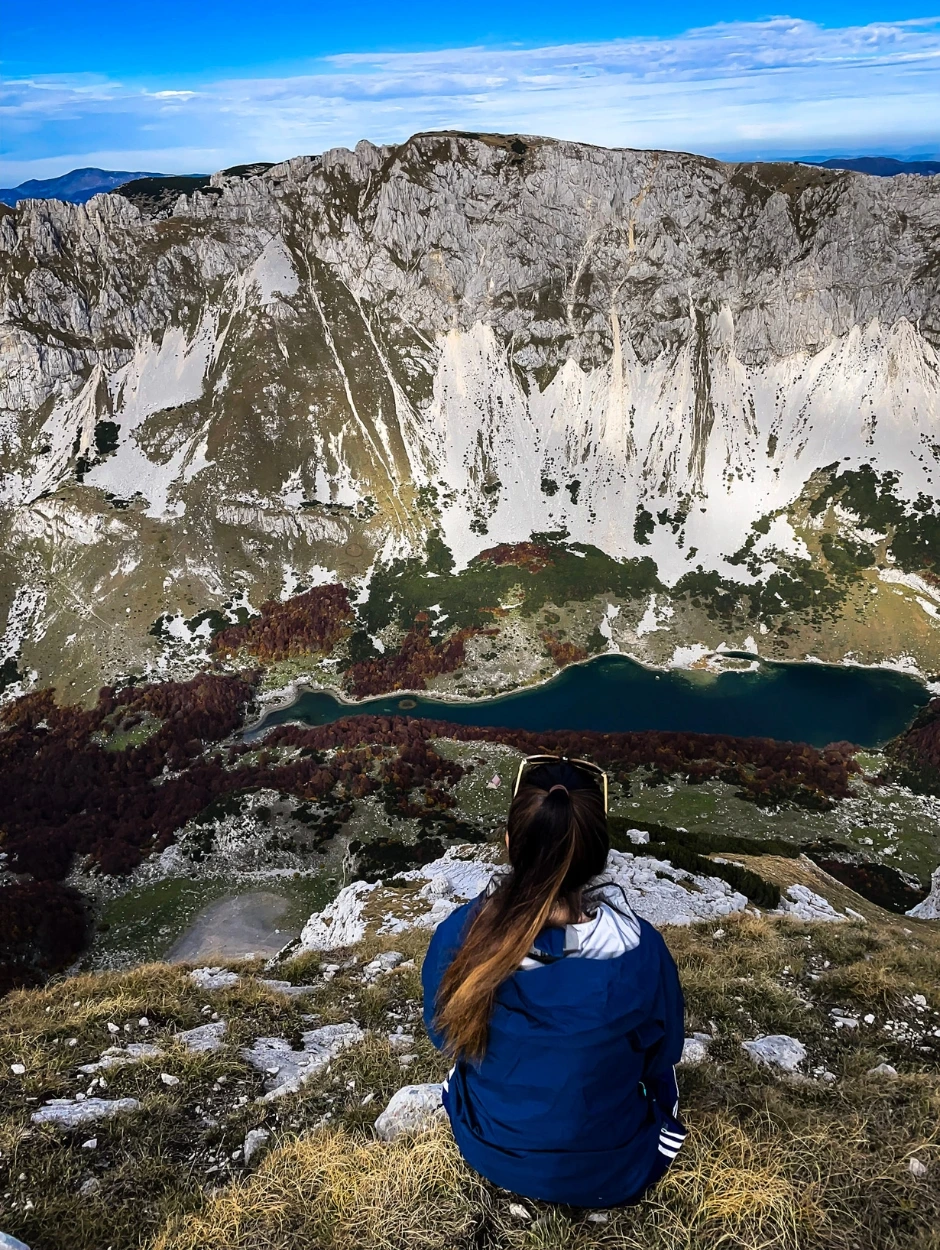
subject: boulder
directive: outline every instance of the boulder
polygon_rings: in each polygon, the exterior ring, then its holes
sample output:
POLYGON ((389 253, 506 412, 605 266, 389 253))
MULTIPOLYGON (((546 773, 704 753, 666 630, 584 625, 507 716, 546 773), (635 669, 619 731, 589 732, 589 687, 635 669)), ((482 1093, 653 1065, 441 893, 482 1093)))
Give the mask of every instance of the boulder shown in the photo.
POLYGON ((775 1067, 787 1072, 796 1072, 807 1056, 806 1047, 798 1040, 787 1035, 765 1035, 754 1040, 743 1042, 742 1047, 755 1063, 767 1066, 775 1067))
POLYGON ((430 1083, 419 1085, 408 1085, 396 1092, 385 1109, 375 1120, 376 1135, 383 1141, 392 1141, 402 1133, 423 1131, 431 1127, 434 1122, 446 1114, 442 1104, 442 1083, 430 1083))

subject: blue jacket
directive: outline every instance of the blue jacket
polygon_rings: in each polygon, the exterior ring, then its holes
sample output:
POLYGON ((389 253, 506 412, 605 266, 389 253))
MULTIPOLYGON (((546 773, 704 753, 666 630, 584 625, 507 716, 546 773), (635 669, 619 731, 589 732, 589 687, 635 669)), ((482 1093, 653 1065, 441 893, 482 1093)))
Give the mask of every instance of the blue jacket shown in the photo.
MULTIPOLYGON (((499 989, 490 1023, 487 1051, 479 1064, 459 1060, 444 1087, 444 1101, 461 1154, 476 1171, 502 1188, 532 1198, 585 1207, 604 1207, 637 1200, 671 1163, 686 1133, 677 1117, 678 1097, 673 1066, 681 1056, 684 1037, 684 1005, 676 967, 658 931, 642 920, 639 946, 613 958, 562 957, 564 929, 546 928, 535 943, 542 952, 559 957, 555 962, 514 973, 499 989)), ((435 1001, 443 977, 483 896, 453 912, 435 931, 423 967, 424 1017, 429 1036, 439 1049, 445 1040, 434 1027, 435 1001)))

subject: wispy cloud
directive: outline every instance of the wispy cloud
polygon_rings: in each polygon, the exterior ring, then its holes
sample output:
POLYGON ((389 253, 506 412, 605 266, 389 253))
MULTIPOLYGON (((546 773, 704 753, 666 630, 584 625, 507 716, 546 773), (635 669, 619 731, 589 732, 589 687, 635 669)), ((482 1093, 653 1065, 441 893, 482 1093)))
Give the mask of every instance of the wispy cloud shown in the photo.
POLYGON ((252 159, 277 159, 368 139, 397 142, 417 130, 442 128, 519 131, 621 146, 679 148, 723 156, 761 156, 902 149, 940 145, 940 18, 828 30, 806 21, 780 17, 765 22, 716 25, 669 39, 647 38, 535 48, 466 48, 434 52, 338 55, 312 63, 309 72, 282 78, 250 77, 212 81, 117 82, 83 75, 6 82, 0 94, 0 114, 5 140, 0 182, 50 175, 84 163, 123 168, 210 169, 252 159))

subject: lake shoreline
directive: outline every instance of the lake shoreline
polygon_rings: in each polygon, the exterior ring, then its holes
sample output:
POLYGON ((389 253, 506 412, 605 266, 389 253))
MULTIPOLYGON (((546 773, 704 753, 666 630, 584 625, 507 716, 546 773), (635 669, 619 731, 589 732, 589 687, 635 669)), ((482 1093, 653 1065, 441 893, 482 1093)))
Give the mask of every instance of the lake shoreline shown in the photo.
MULTIPOLYGON (((768 737, 824 745, 824 741, 857 740, 862 747, 875 749, 902 730, 933 693, 933 686, 904 665, 827 664, 818 660, 768 660, 748 652, 705 652, 688 665, 666 667, 650 666, 623 652, 610 651, 575 662, 540 680, 492 696, 469 698, 432 690, 396 690, 362 700, 352 699, 331 684, 316 684, 298 680, 264 700, 262 714, 242 730, 243 740, 256 740, 272 727, 286 723, 322 724, 358 715, 399 716, 416 714, 415 719, 435 719, 505 728, 596 730, 607 732, 655 730, 702 733, 723 733, 738 737, 768 737), (650 682, 662 679, 672 686, 672 699, 658 688, 650 723, 616 725, 602 715, 611 680, 621 683, 627 696, 648 694, 650 682), (798 733, 800 687, 811 672, 834 691, 828 702, 809 686, 822 722, 835 724, 843 731, 825 740, 811 728, 798 733), (518 721, 520 701, 534 705, 566 700, 571 720, 558 719, 536 724, 518 721), (756 681, 772 687, 782 711, 775 705, 763 710, 754 724, 754 709, 746 706, 756 681), (598 681, 597 668, 606 669, 607 684, 580 702, 570 700, 572 681, 589 688, 598 681), (690 714, 689 723, 658 724, 663 707, 684 706, 690 714), (510 719, 481 720, 472 715, 477 709, 511 707, 510 719), (321 701, 320 715, 313 720, 303 714, 304 700, 321 701), (602 724, 585 724, 584 707, 600 707, 602 724), (850 706, 854 698, 857 714, 870 729, 857 735, 850 706), (845 686, 847 674, 871 675, 871 682, 845 686), (720 723, 712 728, 699 723, 717 709, 720 723), (735 689, 726 684, 732 674, 750 682, 735 689), (787 725, 783 733, 761 725, 761 714, 772 724, 787 725), (775 675, 794 689, 789 691, 774 684, 775 675), (884 682, 891 674, 898 679, 894 688, 884 682), (729 717, 740 726, 732 729, 725 724, 729 717), (415 704, 407 707, 391 706, 403 702, 415 704)), ((643 700, 627 699, 628 718, 643 700)))
POLYGON ((771 660, 756 653, 743 650, 704 651, 701 659, 745 658, 753 662, 749 670, 681 664, 655 665, 628 652, 612 649, 565 665, 548 675, 492 695, 473 697, 458 695, 451 692, 410 689, 393 690, 380 695, 356 699, 334 685, 327 683, 315 683, 301 677, 259 696, 262 713, 240 731, 246 739, 255 736, 269 716, 293 706, 305 694, 328 694, 339 703, 354 709, 380 698, 426 698, 430 696, 436 701, 460 706, 482 704, 546 686, 568 670, 586 666, 604 658, 617 657, 628 660, 652 674, 699 673, 717 675, 729 672, 754 672, 763 665, 782 667, 813 666, 840 670, 847 669, 894 672, 920 683, 929 694, 940 696, 940 681, 932 680, 915 665, 910 666, 891 660, 870 664, 848 659, 837 662, 824 661, 811 656, 801 660, 771 660))

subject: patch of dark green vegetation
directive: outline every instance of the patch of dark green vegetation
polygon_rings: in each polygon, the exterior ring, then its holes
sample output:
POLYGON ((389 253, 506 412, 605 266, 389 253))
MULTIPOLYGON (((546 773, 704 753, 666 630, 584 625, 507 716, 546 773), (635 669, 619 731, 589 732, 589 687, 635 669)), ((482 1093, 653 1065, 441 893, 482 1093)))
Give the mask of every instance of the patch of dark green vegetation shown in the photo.
POLYGON ((120 425, 114 421, 106 420, 96 422, 94 435, 96 449, 100 457, 117 451, 119 441, 120 425))
POLYGON ((936 568, 940 562, 940 501, 921 493, 911 504, 900 498, 900 482, 898 474, 890 471, 879 475, 869 464, 857 469, 834 473, 836 466, 831 464, 827 469, 832 476, 810 505, 810 516, 821 516, 832 503, 838 503, 857 517, 861 526, 888 536, 887 550, 902 570, 910 572, 936 568))
POLYGON ((641 545, 649 545, 650 538, 655 528, 655 522, 651 513, 644 507, 637 508, 634 524, 634 540, 641 545))
POLYGON ((8 687, 22 680, 24 676, 18 668, 16 656, 8 656, 0 665, 0 693, 8 687))
MULTIPOLYGON (((687 598, 692 605, 705 611, 709 619, 727 623, 737 616, 749 621, 764 621, 785 616, 796 616, 820 625, 826 618, 835 619, 848 594, 845 587, 830 580, 826 573, 807 560, 791 560, 789 569, 778 568, 761 583, 740 583, 724 578, 714 570, 706 571, 700 566, 684 575, 672 589, 672 599, 687 598)), ((782 633, 790 628, 784 623, 782 633)))
POLYGON ((863 897, 887 910, 900 914, 904 914, 924 899, 928 892, 925 886, 914 878, 887 865, 876 863, 851 861, 829 856, 809 849, 806 853, 819 867, 863 897))
MULTIPOLYGON (((560 542, 557 534, 532 536, 550 548, 546 565, 534 577, 512 564, 498 565, 478 557, 459 573, 454 573, 452 555, 436 533, 429 537, 425 557, 401 559, 376 569, 370 587, 369 600, 358 610, 368 632, 373 634, 393 623, 407 629, 432 602, 439 604, 448 630, 492 625, 493 614, 520 583, 524 586, 523 614, 530 617, 549 603, 560 605, 606 594, 625 599, 636 599, 662 589, 654 562, 649 557, 618 561, 593 546, 560 542), (430 581, 428 571, 437 575, 430 581)), ((431 636, 439 632, 432 624, 431 636)))
POLYGON ((394 874, 430 863, 444 855, 444 845, 439 838, 424 837, 411 844, 398 839, 384 838, 366 843, 356 839, 349 843, 346 860, 353 877, 372 883, 394 874))
POLYGON ((793 859, 800 853, 797 846, 779 839, 761 840, 677 830, 654 822, 644 822, 630 818, 610 817, 608 821, 611 844, 614 849, 649 855, 671 862, 674 867, 700 875, 718 877, 743 894, 755 905, 769 909, 777 908, 780 901, 780 888, 751 870, 734 864, 718 862, 707 857, 711 854, 782 855, 793 859), (637 829, 649 833, 649 843, 638 847, 627 835, 627 829, 637 829))

